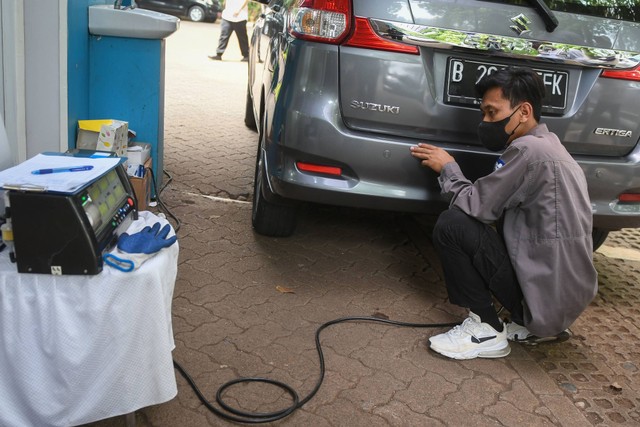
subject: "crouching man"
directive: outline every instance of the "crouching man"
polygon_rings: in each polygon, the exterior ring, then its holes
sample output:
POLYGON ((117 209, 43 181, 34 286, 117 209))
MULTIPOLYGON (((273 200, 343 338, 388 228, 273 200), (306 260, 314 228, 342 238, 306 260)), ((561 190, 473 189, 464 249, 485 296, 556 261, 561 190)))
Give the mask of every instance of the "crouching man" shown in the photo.
POLYGON ((497 161, 493 172, 472 183, 466 178, 454 158, 441 148, 426 144, 411 147, 411 154, 437 173, 442 192, 451 196, 450 208, 440 215, 433 232, 433 243, 441 259, 450 303, 470 309, 469 318, 448 332, 429 338, 431 349, 451 358, 462 359, 504 357, 510 353, 509 341, 537 338, 553 339, 571 325, 597 293, 597 276, 592 259, 592 212, 583 171, 545 124, 539 124, 545 89, 540 77, 531 69, 503 69, 482 79, 476 87, 481 99, 482 122, 478 125, 478 135, 483 145, 493 151, 505 150, 497 161), (511 313, 511 323, 503 324, 493 305, 493 297, 511 313))

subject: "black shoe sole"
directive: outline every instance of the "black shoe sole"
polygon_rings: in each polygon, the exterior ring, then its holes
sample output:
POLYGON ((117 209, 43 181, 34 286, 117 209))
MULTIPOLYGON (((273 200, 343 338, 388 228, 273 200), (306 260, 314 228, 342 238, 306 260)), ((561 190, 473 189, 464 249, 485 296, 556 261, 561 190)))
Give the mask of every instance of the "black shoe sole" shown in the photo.
POLYGON ((552 343, 560 343, 566 341, 571 338, 573 335, 568 329, 555 336, 547 337, 540 337, 532 335, 527 338, 523 340, 515 340, 511 342, 521 343, 525 345, 534 346, 541 344, 552 343))

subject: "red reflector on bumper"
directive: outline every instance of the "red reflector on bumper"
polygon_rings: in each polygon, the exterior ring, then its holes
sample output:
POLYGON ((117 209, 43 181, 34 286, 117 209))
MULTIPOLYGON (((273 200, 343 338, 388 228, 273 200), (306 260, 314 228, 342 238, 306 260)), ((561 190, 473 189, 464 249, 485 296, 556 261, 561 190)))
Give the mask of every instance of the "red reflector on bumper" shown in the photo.
POLYGON ((339 176, 342 174, 341 168, 337 167, 322 165, 313 164, 301 162, 297 162, 296 164, 299 170, 307 172, 311 172, 330 175, 339 176))
POLYGON ((620 202, 631 203, 640 203, 640 194, 636 193, 624 193, 620 195, 619 196, 619 200, 620 202))

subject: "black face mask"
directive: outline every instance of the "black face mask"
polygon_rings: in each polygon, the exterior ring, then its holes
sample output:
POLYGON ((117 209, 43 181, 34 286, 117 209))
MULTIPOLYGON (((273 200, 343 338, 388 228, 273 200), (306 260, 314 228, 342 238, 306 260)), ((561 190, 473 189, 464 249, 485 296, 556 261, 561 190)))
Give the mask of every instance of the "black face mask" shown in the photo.
POLYGON ((491 122, 482 121, 478 126, 477 132, 481 143, 488 149, 492 151, 502 151, 506 146, 510 137, 514 134, 520 123, 514 129, 511 133, 506 133, 505 128, 511 118, 518 110, 520 106, 510 115, 501 121, 491 122))

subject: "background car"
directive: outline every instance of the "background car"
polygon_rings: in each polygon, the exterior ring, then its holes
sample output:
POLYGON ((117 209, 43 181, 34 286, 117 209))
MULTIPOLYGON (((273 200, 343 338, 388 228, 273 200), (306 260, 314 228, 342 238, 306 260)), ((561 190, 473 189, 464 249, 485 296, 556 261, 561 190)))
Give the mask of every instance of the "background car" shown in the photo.
POLYGON ((408 147, 422 141, 440 146, 453 155, 471 181, 492 171, 497 155, 482 147, 475 132, 481 118, 474 86, 481 77, 503 67, 528 66, 540 73, 547 87, 542 120, 556 134, 585 171, 594 213, 594 247, 602 243, 610 230, 640 226, 640 121, 637 116, 640 82, 640 1, 575 0, 544 2, 465 0, 452 1, 368 0, 270 0, 269 8, 257 22, 252 36, 245 123, 259 131, 259 145, 256 161, 252 224, 257 233, 283 237, 295 232, 296 202, 304 201, 337 205, 437 214, 449 205, 441 194, 435 173, 418 165, 408 147))
POLYGON ((222 9, 218 0, 135 0, 138 7, 168 14, 180 17, 185 17, 192 21, 198 22, 205 21, 213 23, 217 20, 218 14, 222 9))

